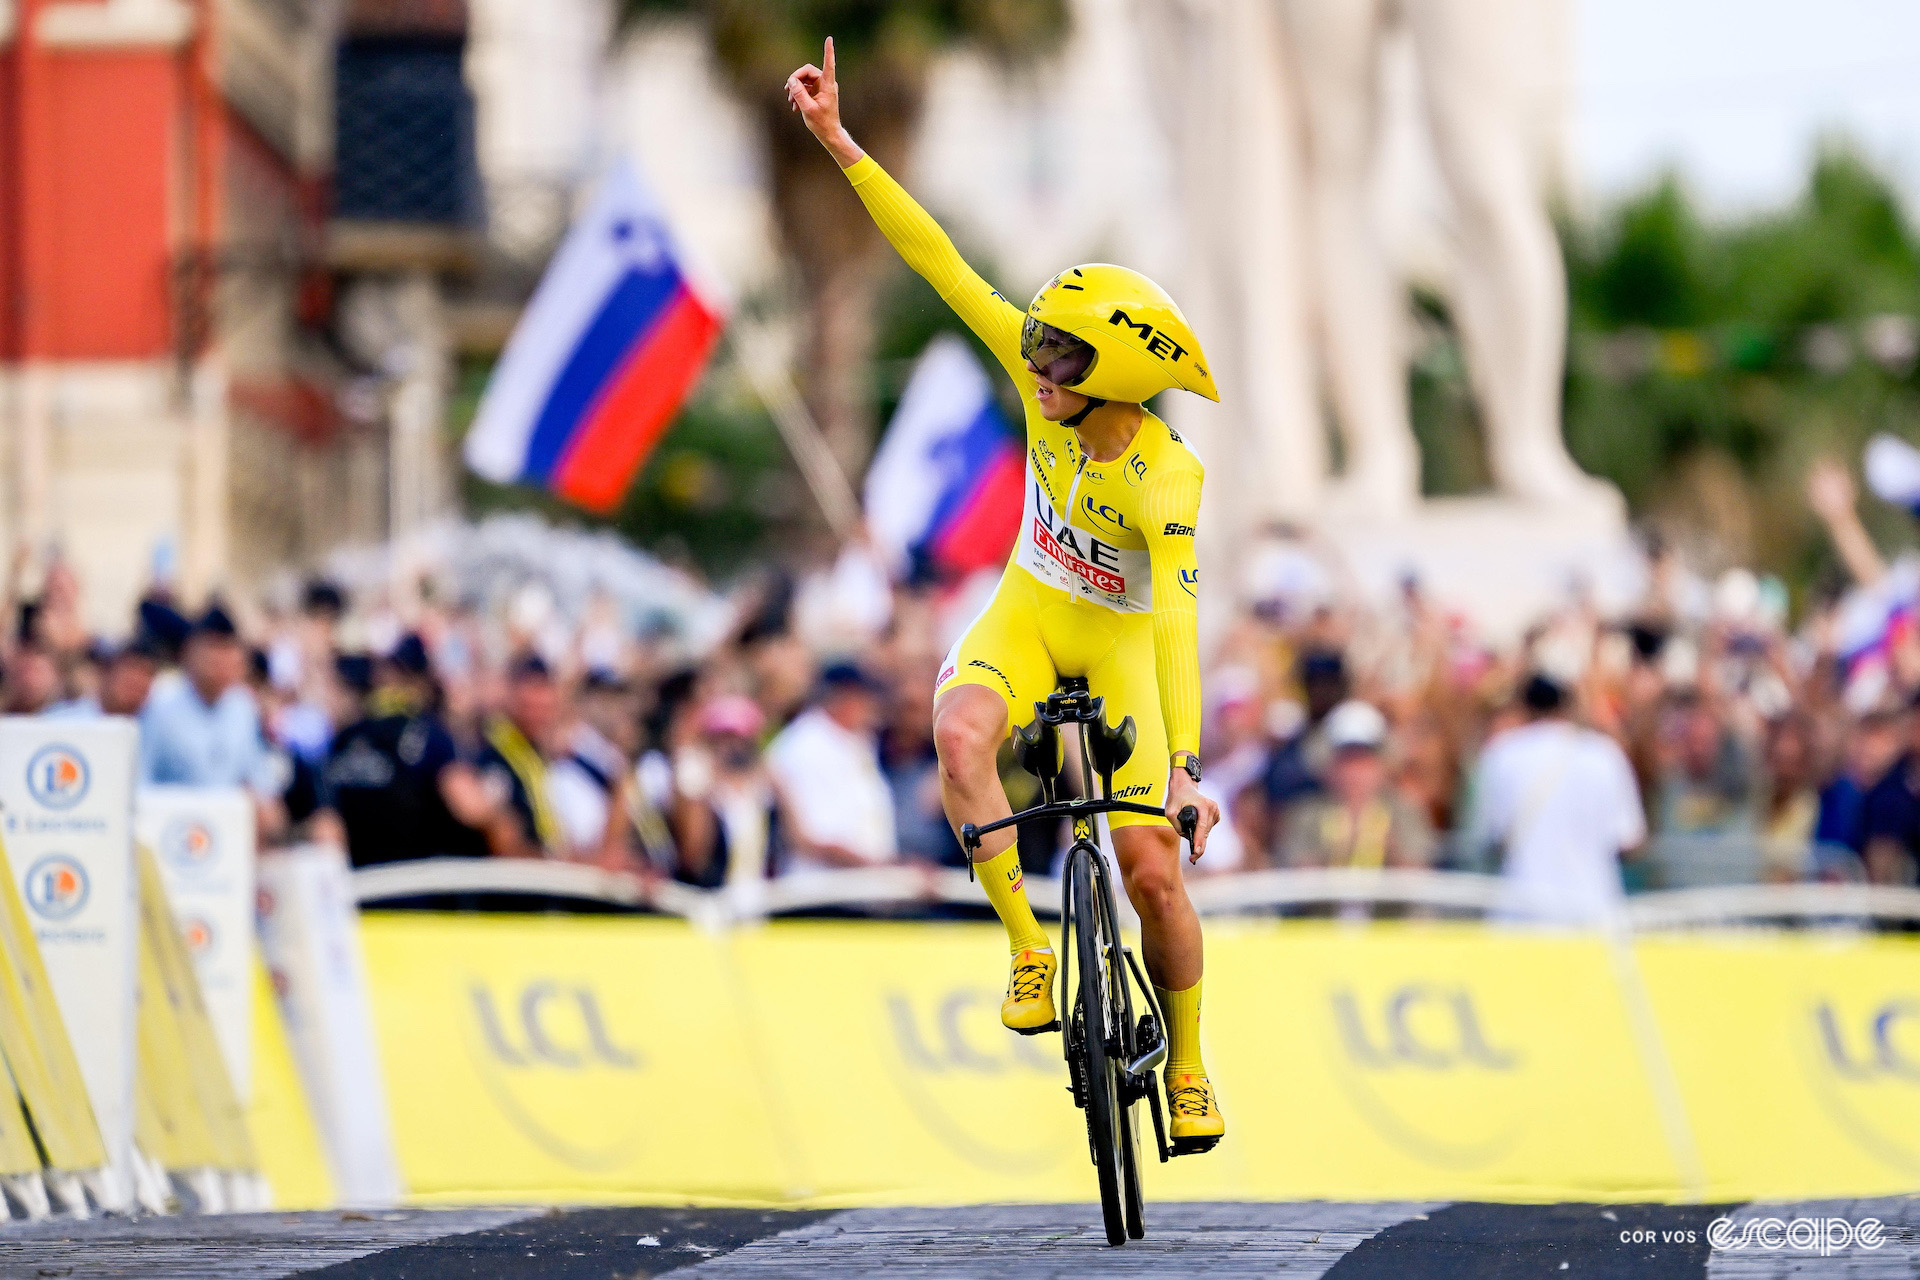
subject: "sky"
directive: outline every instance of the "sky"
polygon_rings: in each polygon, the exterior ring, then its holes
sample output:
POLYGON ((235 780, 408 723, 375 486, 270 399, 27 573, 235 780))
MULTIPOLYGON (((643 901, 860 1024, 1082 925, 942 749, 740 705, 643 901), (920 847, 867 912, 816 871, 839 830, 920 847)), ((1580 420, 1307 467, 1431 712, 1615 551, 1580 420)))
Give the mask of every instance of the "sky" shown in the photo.
POLYGON ((1785 203, 1801 190, 1815 143, 1823 133, 1843 131, 1900 184, 1913 211, 1920 212, 1920 0, 1575 0, 1575 82, 1572 149, 1577 180, 1587 196, 1604 199, 1643 186, 1669 165, 1677 169, 1710 210, 1729 213, 1785 203))

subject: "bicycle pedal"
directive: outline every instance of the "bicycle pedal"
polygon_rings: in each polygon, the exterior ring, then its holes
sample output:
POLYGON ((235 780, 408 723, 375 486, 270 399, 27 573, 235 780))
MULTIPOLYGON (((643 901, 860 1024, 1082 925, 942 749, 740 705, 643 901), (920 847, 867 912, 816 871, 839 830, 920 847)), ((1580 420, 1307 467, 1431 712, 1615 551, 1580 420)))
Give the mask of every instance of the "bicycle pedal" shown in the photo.
POLYGON ((1175 1157, 1208 1153, 1222 1141, 1219 1135, 1202 1137, 1176 1138, 1171 1142, 1171 1156, 1175 1157))
POLYGON ((1030 1036, 1061 1031, 1061 1022, 1057 1019, 1049 1023, 1029 1028, 1010 1028, 1018 1034, 1025 1036, 1030 1036))

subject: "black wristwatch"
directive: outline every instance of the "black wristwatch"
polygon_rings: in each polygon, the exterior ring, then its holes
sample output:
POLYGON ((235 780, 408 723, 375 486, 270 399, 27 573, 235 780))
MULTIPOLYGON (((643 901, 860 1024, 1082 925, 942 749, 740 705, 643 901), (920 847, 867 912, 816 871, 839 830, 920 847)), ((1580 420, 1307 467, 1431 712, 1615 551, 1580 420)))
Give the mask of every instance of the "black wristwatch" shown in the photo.
POLYGON ((1202 779, 1202 770, 1201 759, 1197 754, 1190 752, 1179 752, 1175 756, 1184 756, 1178 767, 1182 768, 1188 775, 1197 785, 1202 779))

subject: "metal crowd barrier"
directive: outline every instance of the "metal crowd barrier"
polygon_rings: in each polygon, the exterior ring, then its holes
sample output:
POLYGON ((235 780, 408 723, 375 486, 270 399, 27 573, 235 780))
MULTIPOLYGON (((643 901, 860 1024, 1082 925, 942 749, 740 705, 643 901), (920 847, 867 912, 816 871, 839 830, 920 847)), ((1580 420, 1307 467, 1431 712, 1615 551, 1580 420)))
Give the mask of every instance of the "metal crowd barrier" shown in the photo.
MULTIPOLYGON (((985 905, 985 898, 963 870, 907 864, 865 869, 811 872, 707 892, 666 880, 572 863, 518 859, 436 858, 375 866, 354 872, 355 896, 363 907, 402 899, 454 895, 519 895, 578 901, 679 916, 711 928, 821 910, 892 913, 914 908, 985 905)), ((1446 914, 1492 915, 1501 905, 1500 877, 1433 870, 1265 870, 1197 877, 1188 886, 1195 908, 1203 915, 1262 913, 1330 904, 1389 906, 1446 914)), ((1624 923, 1638 931, 1784 922, 1831 923, 1920 923, 1920 889, 1852 884, 1805 884, 1721 886, 1652 891, 1628 898, 1624 923)), ((1061 887, 1056 879, 1028 877, 1026 887, 1037 913, 1058 916, 1061 887)))

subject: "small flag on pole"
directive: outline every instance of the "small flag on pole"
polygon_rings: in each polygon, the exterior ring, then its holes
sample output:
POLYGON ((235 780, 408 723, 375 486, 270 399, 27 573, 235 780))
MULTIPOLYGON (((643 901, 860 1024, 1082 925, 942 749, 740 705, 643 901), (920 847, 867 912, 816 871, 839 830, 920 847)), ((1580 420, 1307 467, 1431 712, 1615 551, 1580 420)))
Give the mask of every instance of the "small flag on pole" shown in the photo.
POLYGON ((867 475, 864 490, 868 526, 877 547, 889 557, 897 576, 928 569, 953 577, 1004 563, 1012 547, 1021 515, 1023 451, 993 399, 987 375, 966 342, 949 334, 936 337, 922 354, 867 475))
POLYGON ((540 486, 581 507, 604 514, 615 508, 704 368, 721 328, 718 310, 693 292, 676 261, 663 216, 632 168, 622 162, 611 171, 589 210, 572 227, 521 317, 483 396, 464 451, 473 472, 492 481, 540 486))

